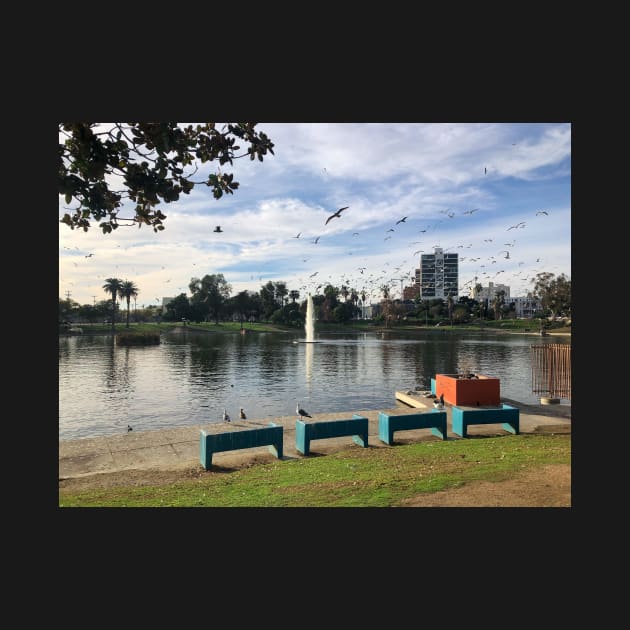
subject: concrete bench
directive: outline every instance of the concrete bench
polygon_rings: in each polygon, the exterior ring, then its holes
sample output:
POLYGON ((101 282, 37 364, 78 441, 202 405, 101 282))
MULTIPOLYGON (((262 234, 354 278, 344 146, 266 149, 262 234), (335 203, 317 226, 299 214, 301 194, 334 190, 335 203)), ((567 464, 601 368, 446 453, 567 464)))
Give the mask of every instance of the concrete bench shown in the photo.
POLYGON ((379 439, 389 445, 393 444, 393 440, 394 432, 398 431, 426 428, 430 428, 432 434, 445 440, 447 439, 447 418, 446 411, 440 411, 434 409, 425 412, 409 414, 397 414, 395 415, 379 412, 378 419, 379 439))
POLYGON ((283 455, 283 427, 271 422, 269 427, 242 430, 219 433, 211 433, 201 430, 200 443, 200 462, 207 471, 212 465, 212 457, 214 453, 263 446, 269 446, 269 450, 280 460, 283 455))
POLYGON ((503 403, 500 407, 468 407, 452 406, 452 431, 462 437, 467 437, 467 427, 471 425, 480 424, 492 424, 501 423, 504 429, 515 434, 519 434, 519 409, 503 403))
POLYGON ((305 422, 299 419, 296 422, 296 450, 305 455, 309 453, 311 440, 318 439, 332 438, 346 436, 352 436, 354 442, 363 447, 368 447, 368 418, 353 414, 352 419, 346 419, 323 421, 305 422))

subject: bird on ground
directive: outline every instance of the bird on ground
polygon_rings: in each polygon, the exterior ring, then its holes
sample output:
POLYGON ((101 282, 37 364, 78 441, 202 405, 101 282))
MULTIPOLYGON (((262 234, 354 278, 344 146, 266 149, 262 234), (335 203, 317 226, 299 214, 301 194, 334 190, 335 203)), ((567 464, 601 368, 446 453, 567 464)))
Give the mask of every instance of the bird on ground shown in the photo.
POLYGON ((305 409, 300 408, 299 401, 297 403, 296 409, 296 413, 301 417, 299 418, 306 417, 311 418, 312 416, 304 410, 305 409))
POLYGON ((127 425, 127 432, 129 432, 133 430, 131 426, 129 425, 127 425))
POLYGON ((325 225, 331 220, 336 217, 339 218, 340 218, 341 214, 341 212, 350 207, 344 207, 337 210, 337 211, 330 216, 328 218, 325 223, 325 225))
POLYGON ((230 422, 230 417, 227 412, 225 408, 224 409, 222 419, 225 422, 230 422))
POLYGON ((443 392, 438 399, 437 397, 434 401, 434 407, 439 409, 444 407, 444 399, 443 392))
POLYGON ((244 408, 240 408, 239 413, 240 419, 246 419, 246 415, 243 409, 244 408))
POLYGON ((220 225, 217 225, 213 231, 217 233, 223 232, 220 225))

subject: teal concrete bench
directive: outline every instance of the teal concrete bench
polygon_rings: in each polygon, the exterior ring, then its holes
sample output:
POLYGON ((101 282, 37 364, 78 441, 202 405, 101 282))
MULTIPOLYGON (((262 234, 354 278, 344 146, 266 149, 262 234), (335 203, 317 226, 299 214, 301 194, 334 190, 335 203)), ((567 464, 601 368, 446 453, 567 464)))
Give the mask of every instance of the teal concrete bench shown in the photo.
POLYGON ((425 428, 431 429, 431 433, 445 440, 447 439, 447 418, 446 411, 440 411, 434 409, 424 412, 409 414, 399 414, 393 415, 380 412, 378 418, 379 439, 389 445, 393 444, 393 440, 394 432, 398 431, 425 428))
POLYGON ((268 427, 218 433, 211 433, 201 430, 200 443, 200 462, 207 471, 212 466, 212 457, 214 453, 263 446, 269 446, 269 450, 280 460, 283 456, 283 427, 272 422, 268 427))
POLYGON ((490 424, 501 423, 504 429, 515 434, 519 434, 519 409, 503 403, 500 407, 466 407, 452 406, 452 431, 462 437, 467 437, 467 430, 468 426, 478 424, 490 424))
POLYGON ((352 436, 354 442, 363 447, 368 447, 368 418, 353 414, 352 419, 345 419, 325 421, 304 422, 298 419, 296 422, 296 449, 306 456, 310 451, 310 442, 315 439, 322 439, 346 436, 352 436))

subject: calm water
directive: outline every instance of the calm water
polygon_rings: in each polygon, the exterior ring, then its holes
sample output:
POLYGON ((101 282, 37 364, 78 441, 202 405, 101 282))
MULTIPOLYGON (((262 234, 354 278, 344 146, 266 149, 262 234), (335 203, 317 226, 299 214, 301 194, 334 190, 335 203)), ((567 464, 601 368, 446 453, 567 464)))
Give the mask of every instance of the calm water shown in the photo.
POLYGON ((397 405, 394 395, 395 390, 413 389, 417 385, 430 389, 430 379, 438 373, 454 373, 467 366, 475 372, 500 379, 501 396, 525 403, 539 403, 540 395, 531 394, 530 344, 569 343, 570 337, 543 338, 533 335, 500 335, 430 331, 410 334, 398 333, 315 336, 316 343, 305 344, 303 332, 292 334, 263 333, 245 334, 170 333, 162 335, 161 345, 144 347, 117 347, 109 335, 59 338, 59 439, 64 440, 124 433, 128 424, 138 431, 153 430, 220 422, 224 406, 234 421, 238 419, 239 407, 243 407, 249 419, 267 420, 294 414, 297 402, 310 413, 389 408, 397 405))

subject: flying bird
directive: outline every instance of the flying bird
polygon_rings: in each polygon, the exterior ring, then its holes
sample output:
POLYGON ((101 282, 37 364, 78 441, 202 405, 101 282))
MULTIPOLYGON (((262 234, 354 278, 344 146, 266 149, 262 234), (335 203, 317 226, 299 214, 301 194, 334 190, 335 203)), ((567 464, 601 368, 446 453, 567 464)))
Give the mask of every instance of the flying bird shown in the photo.
POLYGON ((222 416, 222 420, 225 422, 230 422, 230 417, 227 412, 225 408, 224 409, 222 416))
POLYGON ((300 232, 293 238, 300 238, 301 232, 300 232))
POLYGON ((480 210, 477 208, 473 209, 467 211, 464 211, 463 214, 473 214, 474 212, 480 210))
POLYGON ((334 213, 330 216, 328 218, 325 223, 325 225, 328 224, 329 221, 336 217, 339 218, 340 218, 341 214, 341 212, 350 207, 343 207, 339 209, 334 213))
POLYGON ((305 409, 300 408, 299 401, 297 403, 296 409, 296 413, 301 417, 299 418, 306 417, 312 418, 312 416, 304 410, 305 409))
POLYGON ((396 224, 402 223, 405 222, 408 217, 406 216, 404 216, 404 217, 397 221, 396 224))
POLYGON ((548 212, 543 210, 539 211, 537 211, 536 214, 537 215, 541 214, 548 215, 548 212))
POLYGON ((240 420, 241 419, 246 419, 246 415, 242 407, 241 407, 239 411, 240 420))
POLYGON ((93 253, 89 253, 89 254, 85 256, 86 258, 94 256, 93 255, 93 253))
POLYGON ((313 242, 315 244, 317 244, 320 238, 320 236, 319 236, 315 238, 313 242))
POLYGON ((487 174, 487 169, 488 168, 484 167, 484 174, 487 174))
POLYGON ((223 232, 220 225, 217 225, 213 231, 217 233, 223 232))

